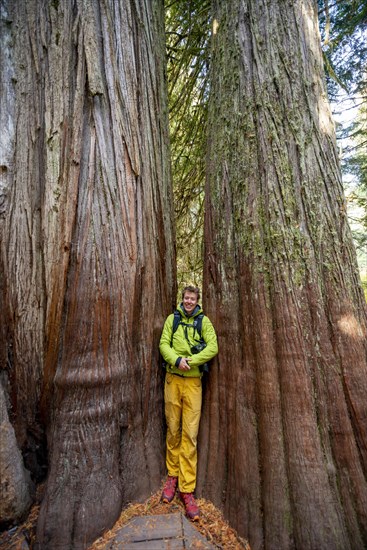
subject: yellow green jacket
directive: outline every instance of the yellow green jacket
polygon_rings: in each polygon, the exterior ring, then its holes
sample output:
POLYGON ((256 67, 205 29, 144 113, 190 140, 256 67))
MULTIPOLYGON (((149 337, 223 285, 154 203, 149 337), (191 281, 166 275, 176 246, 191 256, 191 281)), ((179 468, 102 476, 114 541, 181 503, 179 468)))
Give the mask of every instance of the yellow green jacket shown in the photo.
POLYGON ((171 373, 189 377, 201 377, 202 373, 198 367, 210 361, 218 352, 218 345, 215 330, 209 318, 204 315, 202 322, 202 328, 201 333, 206 345, 205 349, 196 354, 192 354, 191 347, 199 343, 200 336, 193 326, 194 320, 202 311, 201 307, 197 305, 192 315, 187 318, 182 304, 177 308, 180 313, 182 322, 192 326, 184 327, 180 323, 173 337, 172 346, 171 348, 171 342, 174 313, 170 314, 167 318, 164 325, 159 346, 160 352, 166 364, 166 371, 171 373), (182 357, 186 357, 191 358, 189 371, 181 371, 177 367, 182 357), (185 328, 187 329, 187 339, 185 336, 185 328))

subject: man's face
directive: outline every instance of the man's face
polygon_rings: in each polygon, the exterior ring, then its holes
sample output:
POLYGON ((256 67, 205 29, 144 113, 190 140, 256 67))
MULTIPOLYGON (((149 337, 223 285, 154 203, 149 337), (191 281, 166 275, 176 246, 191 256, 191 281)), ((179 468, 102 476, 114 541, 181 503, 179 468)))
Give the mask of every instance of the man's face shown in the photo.
POLYGON ((184 308, 188 314, 191 314, 195 308, 198 302, 198 299, 196 293, 192 292, 186 291, 183 298, 183 304, 184 308))

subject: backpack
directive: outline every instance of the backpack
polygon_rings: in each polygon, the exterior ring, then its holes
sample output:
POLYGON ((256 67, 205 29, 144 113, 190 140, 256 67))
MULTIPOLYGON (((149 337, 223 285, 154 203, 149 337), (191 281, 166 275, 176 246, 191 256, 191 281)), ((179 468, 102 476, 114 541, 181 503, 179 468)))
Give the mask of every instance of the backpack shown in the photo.
MULTIPOLYGON (((173 320, 170 346, 172 347, 174 333, 177 331, 179 325, 194 327, 194 336, 196 330, 199 335, 200 339, 197 345, 191 348, 192 353, 197 353, 207 346, 202 336, 202 322, 204 317, 204 313, 200 313, 200 314, 196 316, 193 323, 189 325, 181 321, 181 315, 177 308, 174 312, 174 316, 173 320), (197 347, 199 348, 195 351, 192 350, 197 347)), ((209 371, 209 367, 207 363, 199 366, 200 371, 203 372, 203 371, 207 372, 209 371)), ((187 337, 188 339, 186 331, 185 332, 186 339, 187 337)))
MULTIPOLYGON (((171 339, 170 346, 172 347, 174 333, 177 331, 179 325, 181 324, 185 326, 186 326, 186 323, 181 322, 181 316, 180 312, 176 309, 174 312, 174 317, 173 321, 171 339)), ((194 333, 195 335, 195 330, 197 331, 200 337, 200 341, 205 342, 202 338, 202 323, 204 315, 204 313, 200 313, 200 314, 196 316, 192 325, 191 324, 189 325, 194 327, 194 333)))

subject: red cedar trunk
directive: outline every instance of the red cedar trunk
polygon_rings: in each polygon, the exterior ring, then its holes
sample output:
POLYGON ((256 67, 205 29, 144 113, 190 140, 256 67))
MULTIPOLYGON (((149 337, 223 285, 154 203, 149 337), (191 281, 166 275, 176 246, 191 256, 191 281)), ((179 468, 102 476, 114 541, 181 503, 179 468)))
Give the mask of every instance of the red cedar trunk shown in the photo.
POLYGON ((220 353, 210 375, 205 396, 200 438, 199 490, 224 509, 231 523, 249 540, 252 548, 353 549, 363 549, 367 543, 367 420, 366 307, 359 281, 355 254, 347 222, 333 127, 326 99, 315 3, 305 0, 297 2, 234 0, 214 3, 213 50, 207 174, 204 284, 206 309, 218 330, 220 353))
POLYGON ((47 484, 38 523, 38 542, 41 548, 84 547, 115 521, 124 503, 144 498, 159 485, 164 469, 164 446, 162 408, 162 376, 159 370, 158 342, 162 324, 175 299, 175 274, 167 128, 166 94, 164 76, 163 2, 100 2, 96 0, 42 3, 28 0, 12 3, 9 18, 13 29, 15 117, 13 177, 9 178, 9 197, 4 225, 2 256, 6 271, 9 341, 13 346, 12 373, 17 430, 20 444, 27 445, 27 431, 40 428, 37 418, 40 408, 47 426, 49 465, 47 484))

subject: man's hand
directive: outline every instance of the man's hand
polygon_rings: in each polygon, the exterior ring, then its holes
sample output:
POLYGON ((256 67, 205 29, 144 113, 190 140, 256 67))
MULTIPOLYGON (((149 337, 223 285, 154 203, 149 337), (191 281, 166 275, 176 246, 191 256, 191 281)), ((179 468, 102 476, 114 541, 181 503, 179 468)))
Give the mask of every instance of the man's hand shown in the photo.
POLYGON ((188 362, 191 361, 191 358, 187 358, 183 357, 180 362, 178 366, 179 369, 185 371, 186 371, 190 370, 190 366, 188 362))

